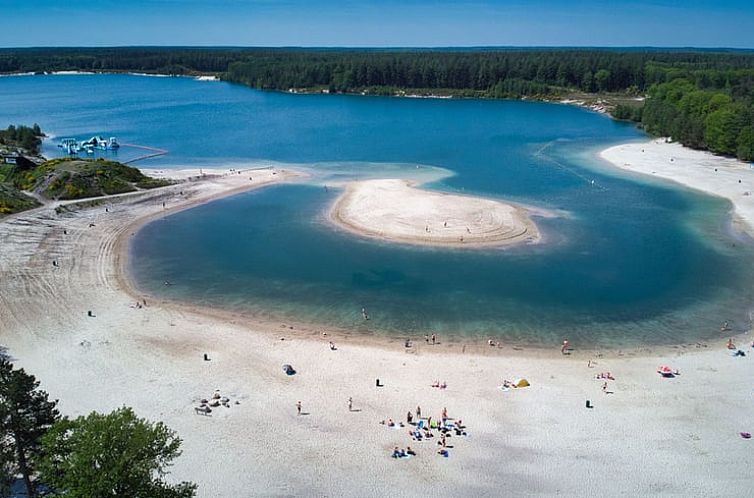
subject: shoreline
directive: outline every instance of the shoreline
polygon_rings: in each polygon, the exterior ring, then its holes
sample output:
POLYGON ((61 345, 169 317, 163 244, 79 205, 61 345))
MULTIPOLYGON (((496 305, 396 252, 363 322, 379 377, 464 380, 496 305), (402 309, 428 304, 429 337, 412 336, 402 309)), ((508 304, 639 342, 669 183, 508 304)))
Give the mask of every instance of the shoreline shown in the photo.
POLYGON ((739 496, 750 488, 751 443, 737 436, 739 431, 752 431, 750 381, 754 371, 751 331, 736 338, 736 344, 748 353, 743 359, 731 357, 722 340, 708 346, 643 347, 614 354, 588 351, 579 344, 571 355, 561 355, 559 349, 467 347, 442 340, 436 347, 415 339, 413 348, 405 348, 401 339, 331 333, 273 320, 267 326, 215 308, 204 309, 150 297, 146 307, 133 306, 144 295, 132 288, 124 269, 130 235, 147 222, 221 197, 290 179, 255 169, 253 185, 246 174, 207 175, 204 179, 122 196, 66 203, 73 209, 55 216, 53 204, 0 219, 0 287, 0 345, 7 346, 14 362, 36 376, 68 417, 131 405, 139 416, 162 421, 182 437, 182 454, 175 462, 168 479, 195 481, 201 498, 257 495, 389 496, 551 496, 680 495, 739 496), (436 440, 413 442, 405 432, 378 424, 386 418, 402 419, 419 404, 426 415, 438 415, 446 406, 450 416, 464 421, 471 437, 452 437, 447 460, 436 455, 436 440), (217 389, 231 398, 231 408, 216 408, 210 417, 195 415, 194 406, 217 389), (532 386, 505 392, 498 388, 503 379, 527 378, 532 386), (389 458, 393 446, 416 448, 417 457, 404 461, 389 458), (658 364, 681 370, 678 378, 662 379, 656 372, 658 364), (595 375, 605 371, 613 374, 608 395, 595 375), (289 378, 280 370, 283 363, 291 363, 299 373, 289 378), (296 416, 295 402, 302 401, 307 416, 296 416), (687 468, 714 468, 714 472, 684 473, 687 468), (429 387, 437 380, 448 383, 447 390, 429 387), (347 398, 353 397, 355 411, 346 409, 347 398), (592 400, 595 409, 584 408, 584 399, 592 400))
POLYGON ((616 121, 621 121, 610 114, 611 107, 604 101, 613 97, 609 94, 589 94, 596 101, 592 102, 582 96, 576 98, 570 93, 548 96, 544 95, 534 96, 523 95, 516 98, 504 98, 481 95, 465 95, 457 93, 421 93, 421 89, 411 89, 397 90, 391 94, 371 93, 364 91, 339 92, 331 93, 323 88, 279 88, 257 89, 245 83, 224 79, 221 73, 213 73, 197 72, 189 74, 171 74, 155 72, 136 72, 124 70, 92 71, 73 70, 69 71, 30 72, 0 73, 0 78, 5 77, 59 75, 103 75, 114 74, 150 77, 180 77, 192 79, 199 81, 215 81, 224 82, 249 88, 257 91, 283 93, 293 95, 333 95, 419 99, 446 100, 489 100, 548 103, 573 106, 591 112, 607 116, 616 121))
POLYGON ((350 182, 329 208, 327 217, 335 226, 358 236, 394 243, 434 247, 479 248, 508 247, 540 243, 542 237, 528 210, 517 204, 479 197, 419 189, 413 181, 386 179, 350 182))
POLYGON ((645 141, 622 144, 610 147, 601 151, 599 156, 616 168, 646 177, 660 178, 705 194, 726 199, 733 205, 733 225, 750 237, 754 237, 754 168, 748 164, 735 159, 718 156, 708 152, 693 150, 676 143, 666 143, 664 139, 653 139, 645 141))

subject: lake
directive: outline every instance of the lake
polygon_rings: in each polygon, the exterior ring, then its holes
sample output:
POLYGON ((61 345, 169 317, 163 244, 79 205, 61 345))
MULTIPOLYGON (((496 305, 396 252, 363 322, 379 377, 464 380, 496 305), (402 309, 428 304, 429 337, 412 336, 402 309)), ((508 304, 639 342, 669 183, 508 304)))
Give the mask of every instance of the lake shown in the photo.
MULTIPOLYGON (((150 294, 254 314, 401 337, 431 333, 476 340, 494 337, 513 344, 554 345, 565 337, 579 345, 614 347, 689 342, 717 337, 723 319, 743 326, 752 300, 752 247, 729 234, 728 202, 650 179, 644 180, 615 171, 598 159, 597 152, 611 145, 645 138, 635 127, 573 106, 532 102, 393 98, 263 92, 221 82, 124 75, 67 75, 0 78, 1 125, 37 123, 55 137, 117 136, 121 142, 165 149, 169 154, 135 164, 157 168, 263 166, 270 163, 308 168, 314 177, 307 183, 276 186, 215 201, 148 224, 133 238, 130 269, 139 287, 150 294), (339 231, 328 224, 325 213, 340 191, 322 185, 366 177, 423 178, 426 188, 507 199, 557 213, 555 218, 535 218, 546 239, 544 244, 507 249, 457 250, 378 243, 339 231), (360 308, 367 307, 372 319, 364 324, 360 308)), ((113 156, 121 160, 133 159, 144 152, 125 146, 113 156)), ((48 157, 61 154, 53 138, 43 146, 48 157)))

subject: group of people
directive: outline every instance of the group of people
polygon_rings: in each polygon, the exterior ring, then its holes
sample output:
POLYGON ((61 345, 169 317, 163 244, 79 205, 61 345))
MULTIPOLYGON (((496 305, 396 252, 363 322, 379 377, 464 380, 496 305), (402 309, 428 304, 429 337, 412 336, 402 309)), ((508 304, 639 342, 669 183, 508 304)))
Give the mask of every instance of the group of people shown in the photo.
POLYGON ((406 449, 400 449, 396 446, 393 451, 392 456, 394 458, 409 458, 407 457, 416 455, 416 453, 412 450, 410 446, 407 446, 406 449))
MULTIPOLYGON (((437 445, 439 446, 437 453, 443 456, 448 456, 448 451, 447 438, 451 437, 455 434, 457 436, 463 436, 467 435, 462 420, 451 421, 448 416, 446 407, 442 408, 441 415, 439 420, 433 420, 431 416, 424 418, 422 416, 421 407, 418 405, 415 412, 408 411, 406 417, 406 424, 410 426, 408 430, 408 435, 415 441, 421 442, 427 439, 431 439, 435 437, 434 430, 439 431, 437 445)), ((395 458, 402 458, 408 455, 415 455, 408 446, 405 451, 395 447, 392 456, 395 458)), ((402 421, 397 423, 388 418, 387 422, 383 420, 379 423, 392 427, 406 427, 402 421)))
POLYGON ((429 344, 431 339, 431 345, 436 345, 437 343, 437 339, 436 334, 433 333, 431 336, 427 334, 425 334, 424 339, 425 337, 425 341, 428 345, 429 344))

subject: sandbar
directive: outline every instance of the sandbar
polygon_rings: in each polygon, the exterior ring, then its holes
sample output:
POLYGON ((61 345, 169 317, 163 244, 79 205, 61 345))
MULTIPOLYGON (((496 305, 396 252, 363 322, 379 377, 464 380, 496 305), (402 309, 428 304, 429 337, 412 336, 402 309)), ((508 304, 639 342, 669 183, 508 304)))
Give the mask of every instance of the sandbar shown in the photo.
POLYGON ((359 235, 395 242, 426 245, 466 247, 497 245, 512 245, 537 242, 540 238, 539 230, 523 207, 494 200, 427 190, 418 188, 410 181, 397 179, 381 179, 349 183, 330 209, 330 219, 337 225, 359 235))

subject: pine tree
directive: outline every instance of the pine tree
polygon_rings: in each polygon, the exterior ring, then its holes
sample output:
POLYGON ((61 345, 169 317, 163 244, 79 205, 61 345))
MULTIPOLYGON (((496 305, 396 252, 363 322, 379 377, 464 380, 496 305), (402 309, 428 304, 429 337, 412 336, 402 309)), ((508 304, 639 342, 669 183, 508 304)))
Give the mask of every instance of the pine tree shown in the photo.
POLYGON ((40 453, 42 437, 55 421, 59 419, 59 413, 56 408, 57 401, 49 401, 47 392, 38 389, 39 383, 32 375, 26 374, 23 369, 14 369, 12 364, 5 358, 0 358, 0 465, 10 472, 5 475, 12 479, 16 474, 21 474, 28 496, 33 497, 37 495, 33 480, 35 465, 40 453))

